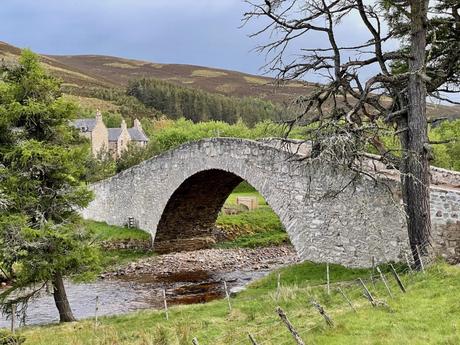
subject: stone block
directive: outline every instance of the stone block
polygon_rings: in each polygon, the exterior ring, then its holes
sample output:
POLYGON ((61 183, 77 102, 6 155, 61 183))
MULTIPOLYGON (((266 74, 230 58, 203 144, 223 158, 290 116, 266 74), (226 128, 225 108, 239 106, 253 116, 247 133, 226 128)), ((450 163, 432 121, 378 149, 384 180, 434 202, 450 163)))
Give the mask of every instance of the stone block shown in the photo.
POLYGON ((238 204, 236 205, 242 205, 246 206, 249 210, 253 210, 258 208, 258 198, 256 197, 239 196, 241 197, 237 197, 236 203, 238 204))

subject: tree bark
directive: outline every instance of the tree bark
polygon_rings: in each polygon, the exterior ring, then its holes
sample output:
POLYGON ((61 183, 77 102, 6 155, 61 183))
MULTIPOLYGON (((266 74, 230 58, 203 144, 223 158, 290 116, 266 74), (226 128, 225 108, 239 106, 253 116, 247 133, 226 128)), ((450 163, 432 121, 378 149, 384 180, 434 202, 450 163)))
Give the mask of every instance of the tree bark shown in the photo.
POLYGON ((59 312, 60 322, 73 322, 77 320, 74 316, 69 303, 67 297, 63 280, 61 273, 56 273, 53 278, 53 295, 56 306, 59 312))
POLYGON ((400 136, 403 152, 401 168, 401 178, 403 199, 405 207, 408 231, 411 249, 417 267, 421 267, 416 249, 418 245, 422 254, 426 254, 430 245, 431 235, 430 202, 430 185, 429 156, 426 113, 426 82, 423 77, 425 70, 426 29, 427 11, 429 0, 410 0, 411 12, 411 57, 409 61, 409 70, 410 74, 407 93, 407 100, 409 104, 407 117, 402 120, 399 125, 401 129, 407 128, 400 136))

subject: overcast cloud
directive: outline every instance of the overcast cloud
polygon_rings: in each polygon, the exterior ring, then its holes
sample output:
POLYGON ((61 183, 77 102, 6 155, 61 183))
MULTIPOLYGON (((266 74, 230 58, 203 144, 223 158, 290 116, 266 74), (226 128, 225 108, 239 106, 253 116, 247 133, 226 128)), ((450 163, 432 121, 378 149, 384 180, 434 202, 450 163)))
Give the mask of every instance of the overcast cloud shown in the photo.
POLYGON ((243 14, 247 7, 241 0, 75 0, 3 0, 0 12, 1 40, 20 47, 27 47, 39 53, 54 54, 96 54, 111 55, 167 63, 182 63, 218 67, 256 73, 263 62, 263 57, 250 51, 257 42, 247 37, 250 28, 238 29, 243 14))
MULTIPOLYGON (((264 38, 252 39, 247 36, 261 27, 262 21, 252 22, 247 26, 240 28, 243 14, 251 8, 242 0, 44 0, 2 0, 0 11, 0 40, 21 47, 27 47, 39 53, 64 55, 77 54, 93 54, 110 55, 156 62, 192 64, 235 70, 256 74, 261 72, 260 67, 264 65, 265 56, 252 51, 264 38)), ((338 33, 338 39, 349 46, 370 38, 368 33, 360 27, 361 22, 352 16, 345 19, 338 33)), ((300 47, 307 48, 324 47, 327 40, 321 34, 313 33, 297 40, 290 51, 298 53, 300 47)), ((312 75, 309 80, 315 79, 312 75)))

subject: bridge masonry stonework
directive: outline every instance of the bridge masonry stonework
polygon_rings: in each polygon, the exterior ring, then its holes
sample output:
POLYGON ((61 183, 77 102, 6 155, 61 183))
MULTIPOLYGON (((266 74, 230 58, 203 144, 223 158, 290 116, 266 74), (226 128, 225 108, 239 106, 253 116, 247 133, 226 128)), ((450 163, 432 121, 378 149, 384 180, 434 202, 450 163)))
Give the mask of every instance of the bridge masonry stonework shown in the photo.
MULTIPOLYGON (((92 185, 96 198, 82 213, 85 218, 103 221, 113 225, 125 225, 130 217, 134 217, 139 228, 149 232, 156 244, 169 241, 177 241, 210 236, 215 225, 216 219, 228 195, 242 180, 246 180, 259 191, 280 219, 301 259, 322 262, 338 263, 353 267, 370 266, 372 255, 380 262, 403 259, 402 253, 408 250, 408 239, 405 227, 405 219, 398 196, 397 184, 392 181, 392 192, 384 185, 364 177, 351 183, 352 173, 331 167, 319 161, 299 160, 297 156, 267 143, 233 138, 214 138, 187 144, 146 161, 111 178, 92 185)), ((460 224, 459 217, 460 193, 456 188, 448 189, 437 187, 432 190, 433 235, 436 252, 451 257, 460 255, 460 224)))

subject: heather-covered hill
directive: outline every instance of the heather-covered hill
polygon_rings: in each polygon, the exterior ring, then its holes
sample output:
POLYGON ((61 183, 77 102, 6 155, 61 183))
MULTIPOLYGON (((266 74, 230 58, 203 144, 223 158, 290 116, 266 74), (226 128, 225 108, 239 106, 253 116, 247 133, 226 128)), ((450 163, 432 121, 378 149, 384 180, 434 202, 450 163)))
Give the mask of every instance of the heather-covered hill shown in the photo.
MULTIPOLYGON (((94 94, 87 91, 96 88, 107 88, 125 90, 130 80, 145 78, 162 80, 173 84, 239 98, 246 97, 255 97, 279 103, 288 103, 297 96, 308 94, 314 86, 310 83, 293 82, 282 86, 276 86, 272 78, 252 75, 239 72, 191 65, 165 64, 108 56, 92 55, 67 55, 63 56, 55 55, 41 55, 42 61, 51 73, 63 79, 66 92, 78 96, 89 96, 95 98, 94 94)), ((432 117, 439 117, 460 118, 460 107, 428 105, 428 114, 432 117)), ((6 61, 16 60, 20 53, 20 49, 0 41, 0 57, 6 61)), ((85 103, 94 103, 85 98, 81 98, 81 102, 85 103)))

